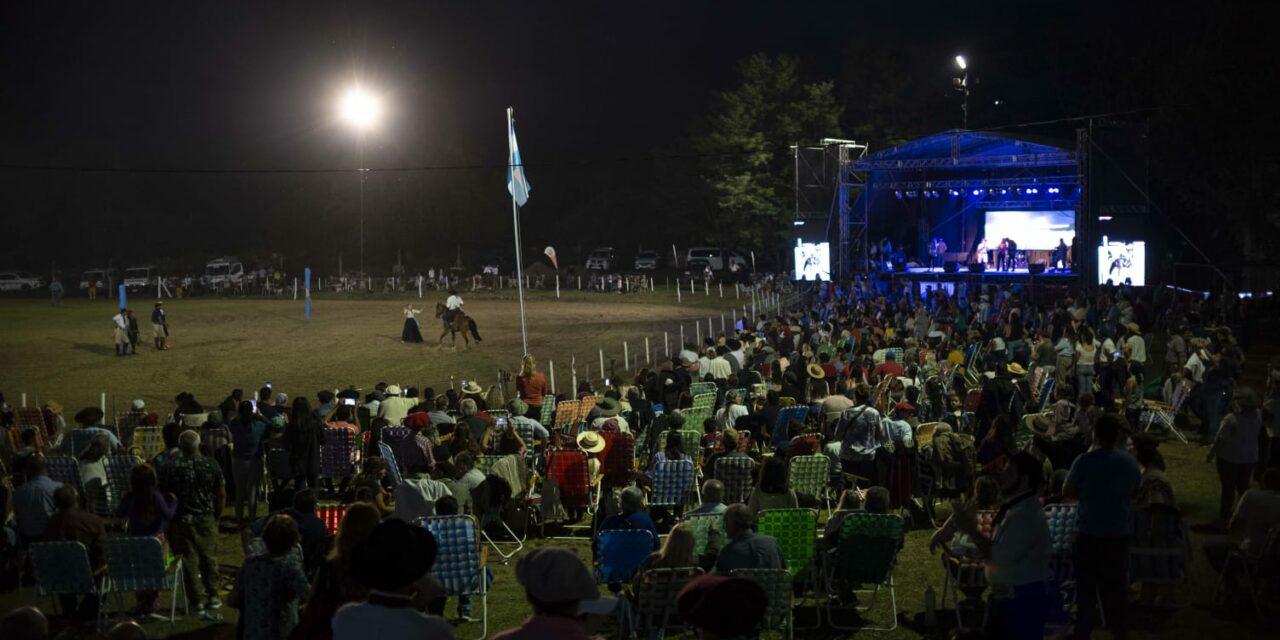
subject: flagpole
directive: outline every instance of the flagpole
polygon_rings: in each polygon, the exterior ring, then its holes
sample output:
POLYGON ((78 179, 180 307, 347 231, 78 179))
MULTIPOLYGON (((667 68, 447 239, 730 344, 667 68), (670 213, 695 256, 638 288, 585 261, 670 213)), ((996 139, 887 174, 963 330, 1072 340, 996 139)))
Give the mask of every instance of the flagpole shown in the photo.
MULTIPOLYGON (((519 208, 514 193, 511 193, 515 247, 518 293, 520 313, 520 322, 522 342, 522 354, 529 354, 527 338, 525 303, 524 294, 524 283, 521 246, 519 214, 519 208)), ((507 110, 508 132, 512 131, 512 123, 513 109, 509 106, 507 110)), ((508 170, 514 172, 514 166, 508 170)), ((509 162, 511 161, 509 152, 509 162)))

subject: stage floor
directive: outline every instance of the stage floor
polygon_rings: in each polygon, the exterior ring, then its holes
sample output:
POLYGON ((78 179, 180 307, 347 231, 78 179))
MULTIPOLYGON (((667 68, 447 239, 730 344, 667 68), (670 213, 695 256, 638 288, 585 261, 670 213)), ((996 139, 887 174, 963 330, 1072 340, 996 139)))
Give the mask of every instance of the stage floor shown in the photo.
MULTIPOLYGON (((962 267, 953 274, 946 273, 942 267, 907 267, 906 273, 911 275, 966 276, 991 277, 1057 277, 1068 278, 1078 275, 1068 270, 1047 270, 1039 274, 1031 274, 1025 267, 1011 270, 998 270, 989 269, 980 273, 972 273, 966 267, 962 267)), ((901 271, 896 273, 900 275, 901 271)))

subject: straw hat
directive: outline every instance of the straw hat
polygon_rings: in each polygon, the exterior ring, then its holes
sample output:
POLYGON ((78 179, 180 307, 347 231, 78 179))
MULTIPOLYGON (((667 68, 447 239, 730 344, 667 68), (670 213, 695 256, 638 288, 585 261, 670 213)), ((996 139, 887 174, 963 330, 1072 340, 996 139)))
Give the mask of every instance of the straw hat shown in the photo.
POLYGON ((1018 363, 1013 363, 1007 366, 1007 371, 1011 374, 1017 376, 1021 376, 1026 375, 1027 371, 1018 363))
POLYGON ((466 395, 478 395, 483 393, 482 388, 474 381, 468 381, 461 388, 462 393, 466 395))
POLYGON ((604 450, 605 446, 604 440, 597 432, 591 431, 582 431, 576 438, 577 446, 586 453, 598 453, 604 450))
POLYGON ((806 371, 809 377, 820 380, 825 378, 825 373, 819 364, 808 364, 806 367, 806 371))

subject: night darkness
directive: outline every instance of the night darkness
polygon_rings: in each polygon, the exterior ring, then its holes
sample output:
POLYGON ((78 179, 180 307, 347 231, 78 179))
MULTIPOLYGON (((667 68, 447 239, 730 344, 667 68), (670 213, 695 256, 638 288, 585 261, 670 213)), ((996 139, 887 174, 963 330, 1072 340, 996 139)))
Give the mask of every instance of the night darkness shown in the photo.
POLYGON ((734 62, 757 51, 798 55, 807 80, 833 79, 843 111, 842 130, 881 149, 897 140, 960 126, 957 96, 950 90, 951 57, 964 52, 979 79, 970 126, 989 128, 1096 113, 1123 112, 1149 126, 1153 194, 1171 219, 1219 250, 1245 243, 1256 252, 1275 236, 1277 156, 1263 141, 1277 139, 1271 96, 1278 66, 1262 2, 1159 3, 998 2, 662 3, 572 2, 313 2, 291 3, 224 2, 6 3, 0 28, 0 233, 8 246, 0 267, 36 270, 147 262, 192 270, 213 255, 230 253, 253 259, 283 253, 287 265, 336 269, 338 252, 354 265, 357 177, 348 171, 357 165, 355 136, 334 119, 335 95, 355 77, 386 94, 389 114, 367 145, 367 260, 373 273, 385 272, 399 251, 416 268, 452 263, 459 246, 468 262, 509 254, 510 212, 504 181, 506 106, 515 106, 520 143, 534 191, 524 216, 527 245, 554 244, 569 256, 597 244, 666 246, 690 233, 686 222, 709 215, 705 200, 654 197, 693 177, 687 142, 710 106, 712 93, 732 86, 734 62), (1272 232, 1245 239, 1231 227, 1256 222, 1268 224, 1272 232))

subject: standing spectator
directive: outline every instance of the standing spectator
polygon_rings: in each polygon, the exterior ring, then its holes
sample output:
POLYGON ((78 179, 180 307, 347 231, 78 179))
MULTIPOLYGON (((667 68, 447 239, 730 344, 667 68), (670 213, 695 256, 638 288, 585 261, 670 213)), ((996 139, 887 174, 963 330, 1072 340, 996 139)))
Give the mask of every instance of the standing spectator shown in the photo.
POLYGON ((248 401, 241 401, 238 407, 237 416, 228 426, 232 441, 232 458, 231 462, 235 500, 235 519, 242 525, 246 522, 244 512, 248 511, 248 521, 257 520, 258 496, 263 479, 264 455, 263 443, 268 427, 264 418, 256 412, 253 404, 248 401))
POLYGON ((1109 629, 1115 637, 1127 637, 1127 580, 1131 506, 1140 481, 1139 465, 1130 454, 1116 447, 1121 431, 1120 418, 1113 414, 1104 414, 1094 424, 1094 449, 1078 457, 1071 467, 1064 490, 1064 498, 1079 500, 1078 535, 1075 544, 1075 565, 1077 576, 1077 600, 1079 611, 1075 637, 1088 638, 1098 620, 1097 606, 1101 599, 1109 629))
POLYGON ((553 638, 567 640, 587 640, 591 638, 583 625, 582 616, 589 614, 605 615, 612 612, 618 603, 612 598, 601 598, 594 579, 588 569, 573 551, 560 548, 542 548, 530 552, 518 561, 515 570, 517 580, 524 589, 534 614, 519 627, 497 634, 493 640, 545 640, 553 638))
POLYGON ((321 423, 314 415, 306 398, 299 396, 293 400, 290 418, 285 428, 284 437, 285 447, 288 451, 289 462, 295 488, 316 488, 318 484, 320 449, 323 439, 323 431, 321 423))
MULTIPOLYGON (((173 495, 160 492, 158 488, 158 477, 151 465, 139 464, 132 469, 130 476, 130 490, 121 499, 116 516, 125 519, 127 536, 162 536, 169 523, 176 514, 178 500, 173 495)), ((155 611, 159 593, 155 591, 140 591, 136 593, 137 606, 129 614, 136 618, 146 617, 155 611)))
POLYGON ((299 603, 308 594, 309 586, 302 570, 290 562, 287 557, 299 538, 296 522, 289 517, 277 514, 269 517, 261 537, 268 553, 247 558, 241 567, 229 598, 229 605, 241 611, 242 640, 286 640, 297 625, 299 603))
MULTIPOLYGON (((79 497, 74 487, 61 485, 54 493, 54 501, 57 511, 50 517, 43 536, 45 541, 73 541, 83 543, 88 553, 89 565, 95 575, 101 575, 106 570, 104 544, 106 536, 105 524, 101 517, 79 508, 79 497)), ((81 621, 92 621, 97 619, 100 598, 97 593, 85 595, 78 603, 75 595, 59 595, 60 606, 63 612, 81 621)))
POLYGON ((1211 446, 1207 461, 1213 461, 1216 457, 1216 465, 1221 487, 1219 510, 1220 520, 1225 523, 1232 513, 1238 496, 1244 494, 1249 488, 1251 475, 1259 459, 1259 434, 1262 429, 1262 418, 1259 409, 1257 396, 1251 388, 1241 387, 1235 396, 1234 411, 1225 416, 1211 446))
POLYGON ((184 567, 183 576, 186 593, 196 602, 195 610, 204 620, 217 619, 210 611, 222 607, 218 594, 218 565, 216 559, 217 521, 225 504, 226 495, 223 476, 216 463, 210 458, 200 454, 200 436, 194 431, 189 430, 181 433, 178 442, 178 452, 161 466, 158 473, 161 490, 175 495, 178 501, 176 516, 169 526, 167 537, 175 555, 182 559, 184 567), (205 597, 200 600, 197 580, 202 581, 205 597))
POLYGON ((832 449, 831 453, 840 460, 844 471, 869 480, 868 484, 883 486, 884 482, 877 461, 877 454, 887 440, 887 435, 882 425, 881 415, 870 403, 871 390, 866 384, 859 384, 855 389, 855 406, 845 411, 840 420, 834 442, 827 446, 832 449))
POLYGON ((55 276, 49 286, 49 290, 51 297, 51 304, 54 306, 60 306, 62 298, 64 294, 64 288, 60 281, 55 276))
POLYGON ((140 334, 137 320, 132 309, 126 309, 125 312, 128 327, 127 331, 130 349, 130 354, 135 355, 140 334))
POLYGON ((169 328, 167 320, 167 315, 163 307, 163 302, 156 302, 151 315, 151 322, 153 330, 153 337, 156 350, 166 350, 169 348, 167 343, 169 334, 169 328))
POLYGON ((125 308, 121 308, 118 314, 112 317, 114 335, 113 336, 117 356, 123 356, 127 355, 128 336, 128 322, 125 308))
POLYGON ((47 477, 47 462, 43 453, 35 452, 26 459, 24 466, 26 481, 14 491, 13 498, 14 518, 22 547, 30 542, 39 540, 44 534, 48 523, 55 511, 54 494, 63 485, 47 477))
POLYGON ((531 354, 527 354, 522 358, 521 366, 516 378, 517 398, 527 404, 526 417, 536 420, 540 419, 543 402, 543 396, 549 392, 546 376, 536 370, 534 359, 531 354))

